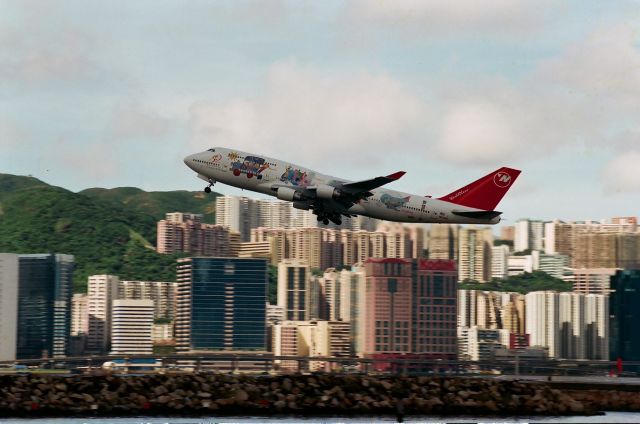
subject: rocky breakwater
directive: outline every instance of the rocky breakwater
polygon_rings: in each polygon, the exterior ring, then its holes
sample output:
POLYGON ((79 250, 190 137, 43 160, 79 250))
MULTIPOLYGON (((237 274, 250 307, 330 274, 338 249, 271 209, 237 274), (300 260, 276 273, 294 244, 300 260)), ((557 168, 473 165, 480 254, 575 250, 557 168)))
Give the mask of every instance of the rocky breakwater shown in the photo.
POLYGON ((118 376, 113 375, 64 377, 60 376, 0 376, 0 416, 44 416, 97 414, 102 415, 162 415, 167 414, 224 415, 228 414, 255 415, 285 414, 324 415, 370 415, 387 414, 422 415, 426 414, 517 415, 557 415, 594 413, 589 403, 580 401, 559 390, 552 389, 543 384, 492 380, 488 379, 338 375, 253 376, 213 374, 178 375, 118 376))

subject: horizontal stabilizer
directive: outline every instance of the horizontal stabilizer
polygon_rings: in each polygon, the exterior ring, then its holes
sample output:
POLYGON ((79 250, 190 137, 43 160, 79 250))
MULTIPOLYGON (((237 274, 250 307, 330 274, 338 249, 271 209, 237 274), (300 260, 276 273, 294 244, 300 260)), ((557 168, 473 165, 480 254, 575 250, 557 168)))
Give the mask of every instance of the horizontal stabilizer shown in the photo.
POLYGON ((500 215, 503 212, 495 211, 452 211, 453 214, 464 217, 476 219, 483 219, 490 220, 500 215))

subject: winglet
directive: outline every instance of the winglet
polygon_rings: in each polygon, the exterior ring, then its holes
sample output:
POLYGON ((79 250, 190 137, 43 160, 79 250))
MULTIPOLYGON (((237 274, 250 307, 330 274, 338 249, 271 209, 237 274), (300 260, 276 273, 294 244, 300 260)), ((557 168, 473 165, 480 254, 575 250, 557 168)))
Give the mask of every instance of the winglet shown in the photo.
POLYGON ((404 171, 400 171, 396 172, 385 177, 392 180, 397 180, 404 176, 406 172, 404 171))

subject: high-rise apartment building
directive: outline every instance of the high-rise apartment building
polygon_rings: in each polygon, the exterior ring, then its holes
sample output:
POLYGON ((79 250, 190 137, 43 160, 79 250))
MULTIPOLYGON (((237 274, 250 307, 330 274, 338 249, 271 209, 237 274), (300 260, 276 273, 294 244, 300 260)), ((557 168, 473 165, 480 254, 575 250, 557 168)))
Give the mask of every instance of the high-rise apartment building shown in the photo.
POLYGON ((75 293, 72 298, 71 329, 71 336, 87 335, 89 326, 88 323, 88 298, 87 294, 81 293, 75 293))
POLYGON ((500 230, 500 239, 503 240, 513 242, 515 237, 515 227, 513 226, 502 226, 500 230))
POLYGON ((573 291, 586 294, 608 294, 610 291, 610 285, 611 277, 614 276, 619 269, 615 268, 582 268, 573 270, 573 291))
POLYGON ((463 327, 470 328, 475 326, 481 329, 486 329, 507 330, 511 333, 518 334, 525 334, 525 304, 524 295, 518 293, 471 290, 458 290, 458 327, 463 327))
POLYGON ((497 246, 491 246, 491 278, 502 279, 506 278, 509 274, 509 262, 510 250, 509 246, 505 245, 501 245, 497 246))
POLYGON ((266 347, 266 311, 268 275, 267 270, 267 261, 263 259, 194 257, 178 259, 178 290, 176 302, 175 332, 176 348, 178 352, 219 350, 230 351, 264 351, 266 347))
POLYGON ((606 341, 608 337, 609 315, 606 295, 568 292, 559 293, 546 291, 528 293, 526 297, 526 331, 530 336, 530 345, 549 348, 549 357, 561 359, 606 359, 608 352, 606 341))
POLYGON ((69 351, 69 340, 71 328, 72 275, 74 267, 74 259, 73 255, 53 254, 0 254, 0 341, 0 359, 7 360, 63 356, 69 351))
POLYGON ((233 231, 240 233, 241 237, 241 241, 245 242, 250 240, 251 229, 258 227, 258 211, 254 200, 246 197, 228 196, 218 196, 216 199, 216 224, 221 225, 233 231))
POLYGON ((177 286, 176 282, 135 281, 129 281, 123 280, 117 285, 118 291, 117 299, 123 299, 152 300, 154 305, 154 319, 163 318, 173 319, 177 286))
POLYGON ((105 353, 109 351, 111 335, 111 317, 113 301, 118 298, 118 291, 119 277, 111 275, 94 275, 88 277, 88 320, 87 351, 94 353, 105 353))
POLYGON ((622 359, 624 361, 640 361, 640 332, 637 327, 640 320, 640 270, 619 270, 611 279, 610 312, 611 319, 610 324, 610 360, 622 359))
POLYGON ((277 306, 283 308, 284 320, 297 321, 308 321, 311 317, 311 274, 309 266, 304 262, 293 260, 285 260, 278 264, 277 306))
POLYGON ((560 253, 571 258, 571 268, 632 268, 640 266, 640 235, 637 231, 637 227, 632 218, 614 218, 611 223, 603 223, 591 221, 576 223, 572 222, 566 223, 556 220, 545 225, 545 247, 546 253, 560 253))
POLYGON ((523 219, 516 222, 515 226, 514 243, 514 251, 517 252, 528 250, 542 250, 544 245, 544 222, 540 221, 523 219))
POLYGON ((526 314, 525 325, 526 331, 530 336, 530 345, 533 347, 548 347, 549 357, 553 358, 557 357, 559 350, 559 318, 558 293, 549 291, 538 291, 525 294, 526 310, 526 314))
MULTIPOLYGON (((349 323, 338 321, 313 320, 311 321, 284 321, 274 326, 273 338, 274 356, 336 357, 347 357, 352 354, 350 341, 351 337, 349 323)), ((329 371, 332 364, 325 361, 310 361, 306 363, 298 364, 297 361, 276 361, 282 370, 297 371, 300 365, 302 371, 329 371)))
POLYGON ((490 228, 464 227, 459 230, 459 246, 458 263, 459 281, 472 280, 470 281, 486 282, 490 280, 491 270, 491 248, 493 241, 493 237, 490 228))
POLYGON ((18 255, 7 253, 0 253, 0 341, 0 361, 10 361, 16 359, 17 336, 18 304, 19 274, 19 260, 18 255))
POLYGON ((231 248, 230 241, 230 229, 222 225, 202 224, 202 215, 176 212, 166 214, 166 219, 158 222, 157 227, 157 252, 167 254, 181 252, 197 255, 218 256, 226 256, 230 255, 231 248))
POLYGON ((148 355, 152 354, 153 346, 154 302, 149 299, 120 299, 113 301, 112 312, 111 354, 129 354, 148 355))
POLYGON ((448 224, 432 224, 429 230, 428 245, 428 253, 429 259, 456 260, 458 259, 458 232, 460 227, 458 225, 448 224))

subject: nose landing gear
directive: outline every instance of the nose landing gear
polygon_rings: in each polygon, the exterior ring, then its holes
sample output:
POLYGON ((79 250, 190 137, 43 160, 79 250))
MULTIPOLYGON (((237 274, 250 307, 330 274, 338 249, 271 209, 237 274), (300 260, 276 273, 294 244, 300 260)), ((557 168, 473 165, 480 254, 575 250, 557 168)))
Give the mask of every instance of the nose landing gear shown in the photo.
POLYGON ((210 193, 212 191, 211 188, 215 183, 215 181, 209 180, 209 185, 204 188, 204 192, 206 193, 210 193))

